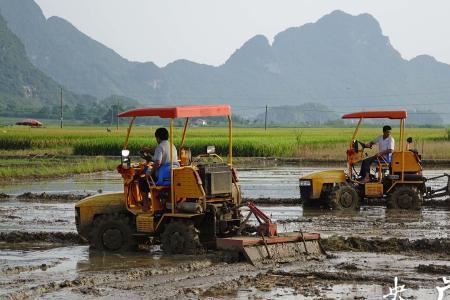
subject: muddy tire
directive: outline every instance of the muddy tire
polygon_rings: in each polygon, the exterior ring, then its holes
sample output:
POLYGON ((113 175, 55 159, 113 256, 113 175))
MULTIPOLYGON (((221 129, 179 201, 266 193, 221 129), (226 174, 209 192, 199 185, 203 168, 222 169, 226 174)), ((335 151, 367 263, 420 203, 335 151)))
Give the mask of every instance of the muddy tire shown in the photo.
POLYGON ((322 197, 318 199, 304 198, 302 198, 302 206, 306 208, 317 208, 321 206, 324 202, 322 198, 322 197))
POLYGON ((414 186, 401 186, 396 188, 394 192, 388 196, 387 203, 387 208, 392 209, 420 210, 422 203, 422 197, 419 190, 414 186))
POLYGON ((199 235, 198 231, 195 227, 193 222, 189 220, 183 221, 175 220, 177 221, 173 221, 166 226, 161 236, 161 240, 162 248, 165 253, 172 254, 195 254, 199 252, 201 248, 201 244, 199 239, 199 235))
POLYGON ((89 242, 91 246, 97 250, 104 251, 119 252, 136 250, 137 246, 137 242, 133 237, 133 230, 128 218, 123 215, 114 214, 112 215, 105 215, 97 217, 94 222, 92 231, 89 237, 89 242))
POLYGON ((330 208, 334 210, 359 210, 360 206, 360 198, 356 190, 352 187, 348 185, 339 185, 341 186, 334 187, 328 198, 330 208))

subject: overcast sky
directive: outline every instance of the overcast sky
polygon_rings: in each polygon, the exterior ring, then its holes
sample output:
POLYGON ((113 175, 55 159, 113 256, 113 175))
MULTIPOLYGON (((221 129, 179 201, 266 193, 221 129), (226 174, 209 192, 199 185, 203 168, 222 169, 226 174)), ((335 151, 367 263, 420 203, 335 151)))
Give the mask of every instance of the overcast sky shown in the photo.
POLYGON ((215 65, 223 64, 229 56, 246 41, 256 34, 263 34, 271 40, 278 32, 310 22, 314 22, 322 16, 338 8, 350 14, 370 13, 379 21, 384 34, 390 37, 391 43, 405 58, 409 59, 420 54, 429 54, 446 63, 450 63, 450 0, 444 0, 265 0, 35 0, 41 7, 46 17, 56 15, 68 20, 84 33, 113 49, 127 59, 138 61, 154 61, 159 67, 178 59, 188 59, 196 62, 215 65))

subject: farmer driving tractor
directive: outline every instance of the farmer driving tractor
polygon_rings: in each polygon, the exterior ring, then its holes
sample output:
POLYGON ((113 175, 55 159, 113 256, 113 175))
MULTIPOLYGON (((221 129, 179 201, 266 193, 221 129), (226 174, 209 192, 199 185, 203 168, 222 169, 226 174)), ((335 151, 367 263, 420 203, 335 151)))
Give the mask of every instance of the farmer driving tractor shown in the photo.
POLYGON ((367 148, 372 148, 373 145, 378 144, 379 152, 373 156, 367 158, 362 161, 360 173, 361 183, 366 183, 370 181, 370 168, 371 164, 377 162, 389 164, 395 147, 395 143, 394 139, 391 135, 391 126, 387 125, 383 127, 383 135, 379 136, 367 144, 362 144, 367 148))
MULTIPOLYGON (((169 134, 166 128, 158 128, 155 132, 155 137, 158 144, 154 152, 152 167, 150 173, 147 168, 145 172, 145 176, 140 179, 139 183, 142 194, 143 206, 143 211, 148 211, 150 202, 149 195, 149 184, 154 183, 156 186, 170 186, 170 171, 171 167, 170 160, 170 152, 172 149, 173 161, 173 166, 179 167, 177 152, 176 147, 168 141, 169 134), (149 182, 147 178, 154 179, 149 182)), ((148 162, 153 159, 148 154, 151 150, 146 147, 141 150, 141 152, 148 162)))

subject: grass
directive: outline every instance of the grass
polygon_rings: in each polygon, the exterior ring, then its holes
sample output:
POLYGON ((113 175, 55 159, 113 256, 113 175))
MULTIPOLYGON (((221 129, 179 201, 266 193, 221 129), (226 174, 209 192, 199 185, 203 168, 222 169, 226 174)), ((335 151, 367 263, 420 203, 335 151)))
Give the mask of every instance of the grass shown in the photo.
MULTIPOLYGON (((350 128, 273 128, 266 130, 258 128, 235 128, 233 132, 233 155, 244 157, 298 157, 306 159, 345 159, 345 151, 354 129, 350 128)), ((40 154, 47 153, 59 155, 84 155, 88 156, 103 155, 119 156, 127 129, 123 127, 109 132, 104 128, 89 127, 49 128, 28 128, 14 126, 0 128, 0 155, 9 155, 40 154)), ((419 151, 423 150, 423 157, 429 159, 450 159, 450 144, 448 140, 448 131, 443 128, 406 128, 406 135, 414 138, 419 151)), ((189 128, 185 145, 191 148, 194 155, 204 152, 204 148, 208 145, 215 145, 218 153, 225 156, 228 152, 228 128, 189 128)), ((153 134, 156 127, 134 127, 129 144, 129 148, 133 154, 137 154, 138 150, 145 146, 155 147, 156 143, 153 134)), ((382 131, 378 128, 362 128, 359 133, 357 139, 364 141, 370 141, 382 131)), ((175 144, 179 144, 182 131, 181 127, 174 130, 175 144)), ((398 129, 394 128, 393 132, 398 146, 399 140, 398 129)))
POLYGON ((63 176, 75 174, 88 173, 106 170, 113 170, 118 164, 117 160, 109 159, 102 157, 85 157, 87 158, 66 159, 46 158, 30 159, 26 158, 6 159, 0 159, 0 180, 4 181, 12 178, 16 179, 27 178, 41 178, 63 176))
MULTIPOLYGON (((49 128, 31 128, 14 126, 0 128, 0 181, 8 181, 12 179, 47 178, 114 169, 120 161, 116 158, 109 159, 104 156, 119 156, 126 133, 126 128, 109 131, 104 128, 87 127, 49 128)), ((309 160, 345 160, 345 154, 354 129, 350 128, 274 128, 266 130, 258 128, 235 128, 233 132, 233 156, 238 157, 294 157, 309 160)), ((406 128, 406 135, 414 138, 416 147, 425 159, 450 159, 450 141, 449 130, 434 128, 406 128)), ((218 153, 224 156, 228 154, 228 128, 189 128, 185 145, 191 148, 194 155, 202 153, 207 145, 215 145, 218 153)), ((134 156, 143 146, 152 147, 156 146, 154 136, 155 127, 134 127, 128 147, 134 156)), ((363 128, 359 133, 357 139, 364 141, 369 141, 381 133, 379 128, 363 128)), ((174 132, 175 142, 179 145, 182 129, 177 127, 174 132)), ((399 142, 398 129, 394 128, 394 137, 398 146, 399 142)), ((376 151, 375 147, 369 154, 376 151)))

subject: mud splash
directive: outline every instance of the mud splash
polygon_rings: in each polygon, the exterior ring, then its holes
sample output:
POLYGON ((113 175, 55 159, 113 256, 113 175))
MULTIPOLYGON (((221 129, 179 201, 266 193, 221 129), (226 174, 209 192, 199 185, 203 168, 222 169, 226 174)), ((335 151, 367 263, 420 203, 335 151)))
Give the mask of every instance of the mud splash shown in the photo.
POLYGON ((345 238, 340 236, 333 236, 326 239, 322 239, 322 246, 328 251, 352 251, 371 252, 394 253, 404 254, 406 252, 411 252, 429 254, 438 254, 449 257, 450 253, 450 239, 424 239, 414 240, 394 238, 384 239, 366 239, 359 237, 349 237, 345 238))
POLYGON ((76 233, 70 232, 26 232, 14 231, 12 232, 0 232, 0 242, 4 242, 12 244, 21 243, 48 243, 60 245, 82 245, 87 243, 76 233))
POLYGON ((23 201, 23 200, 34 201, 32 202, 41 201, 48 201, 69 202, 75 202, 85 198, 89 196, 93 195, 93 193, 47 193, 45 192, 41 193, 37 193, 27 192, 17 196, 16 198, 23 201))

